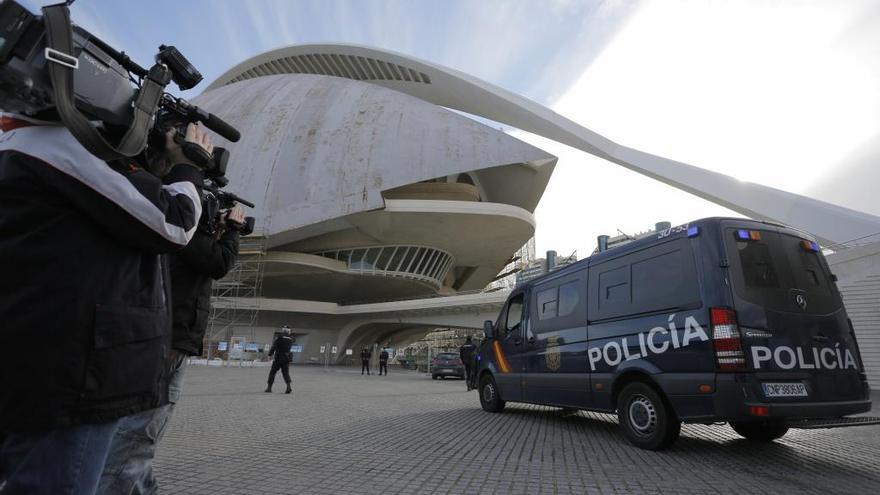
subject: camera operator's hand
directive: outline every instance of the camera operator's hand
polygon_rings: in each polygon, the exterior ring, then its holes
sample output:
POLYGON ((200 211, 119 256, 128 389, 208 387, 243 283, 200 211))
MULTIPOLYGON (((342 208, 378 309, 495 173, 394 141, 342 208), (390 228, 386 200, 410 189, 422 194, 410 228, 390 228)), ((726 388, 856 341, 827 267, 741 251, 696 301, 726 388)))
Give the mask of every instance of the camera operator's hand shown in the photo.
POLYGON ((242 226, 245 220, 245 214, 243 209, 239 205, 235 205, 226 215, 224 221, 225 225, 236 229, 242 226))
MULTIPOLYGON (((201 168, 184 154, 181 146, 175 142, 174 137, 177 130, 171 129, 166 134, 166 147, 167 159, 170 165, 183 163, 192 165, 201 168)), ((200 146, 210 155, 213 151, 213 146, 210 135, 197 124, 190 123, 187 127, 185 140, 200 146)))

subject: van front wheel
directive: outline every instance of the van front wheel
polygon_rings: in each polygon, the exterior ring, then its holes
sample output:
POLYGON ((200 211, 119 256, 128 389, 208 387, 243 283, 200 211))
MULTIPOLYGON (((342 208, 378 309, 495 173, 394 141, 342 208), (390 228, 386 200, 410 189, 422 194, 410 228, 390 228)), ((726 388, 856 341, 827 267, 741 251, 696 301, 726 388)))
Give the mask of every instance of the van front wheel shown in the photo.
POLYGON ((479 390, 480 394, 480 400, 482 408, 488 412, 501 412, 504 408, 506 403, 500 397, 497 385, 492 375, 487 373, 481 377, 479 390))
POLYGON ((672 444, 679 436, 681 424, 677 416, 661 395, 655 389, 644 383, 635 382, 627 385, 620 393, 617 404, 619 422, 624 434, 633 445, 648 450, 663 450, 672 444))
POLYGON ((730 425, 734 431, 743 437, 751 441, 764 442, 770 442, 780 438, 786 434, 789 428, 781 421, 764 421, 760 422, 731 422, 730 425))

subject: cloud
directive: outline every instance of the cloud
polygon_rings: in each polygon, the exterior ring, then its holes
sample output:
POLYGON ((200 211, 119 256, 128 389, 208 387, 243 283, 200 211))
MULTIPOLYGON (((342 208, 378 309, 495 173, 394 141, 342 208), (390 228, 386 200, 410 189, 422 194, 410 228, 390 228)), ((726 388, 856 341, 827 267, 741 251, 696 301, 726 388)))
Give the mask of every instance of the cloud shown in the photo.
MULTIPOLYGON (((747 180, 801 193, 851 150, 872 139, 880 129, 878 63, 875 24, 864 21, 866 3, 845 3, 683 2, 645 3, 564 96, 555 102, 552 109, 619 143, 747 180), (861 34, 851 32, 855 20, 860 20, 861 34)), ((526 140, 560 156, 559 165, 537 211, 539 251, 556 249, 563 253, 575 248, 583 256, 594 248, 596 234, 614 234, 617 228, 630 233, 650 228, 656 221, 667 220, 674 224, 714 215, 732 215, 730 211, 581 152, 526 136, 526 140)), ((855 191, 850 185, 840 190, 855 191)))
POLYGON ((871 214, 880 216, 880 201, 878 201, 878 185, 880 185, 880 131, 868 139, 828 170, 805 191, 809 195, 830 202, 871 214))

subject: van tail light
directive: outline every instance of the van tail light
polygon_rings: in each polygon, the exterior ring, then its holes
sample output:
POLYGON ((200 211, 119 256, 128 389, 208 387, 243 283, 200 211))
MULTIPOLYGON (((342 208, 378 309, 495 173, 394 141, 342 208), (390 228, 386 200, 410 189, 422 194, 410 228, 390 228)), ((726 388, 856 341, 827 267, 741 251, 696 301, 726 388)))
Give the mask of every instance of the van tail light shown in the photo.
POLYGON ((728 371, 745 371, 745 359, 735 311, 728 308, 710 308, 710 320, 712 328, 712 336, 716 359, 718 369, 728 371))
POLYGON ((750 406, 749 410, 749 414, 753 416, 769 416, 769 407, 763 406, 750 406))

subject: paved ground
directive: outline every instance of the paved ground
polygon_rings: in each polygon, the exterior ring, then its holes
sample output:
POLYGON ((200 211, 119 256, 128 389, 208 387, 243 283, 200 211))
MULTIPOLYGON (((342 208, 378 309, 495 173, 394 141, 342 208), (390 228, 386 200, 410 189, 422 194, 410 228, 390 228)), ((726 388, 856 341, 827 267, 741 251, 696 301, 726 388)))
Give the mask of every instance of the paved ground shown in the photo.
POLYGON ((726 426, 686 426, 672 450, 657 454, 630 447, 619 433, 616 417, 590 413, 564 414, 552 408, 510 404, 502 415, 482 412, 475 392, 465 392, 463 381, 434 381, 422 374, 392 370, 391 377, 365 376, 346 368, 328 372, 316 367, 294 367, 294 395, 283 395, 277 382, 274 395, 263 393, 266 368, 212 368, 197 366, 188 368, 184 393, 160 450, 155 466, 164 493, 306 493, 311 494, 436 493, 453 494, 498 493, 733 493, 740 495, 751 493, 880 493, 880 427, 791 432, 777 444, 755 445, 742 440, 726 426))

